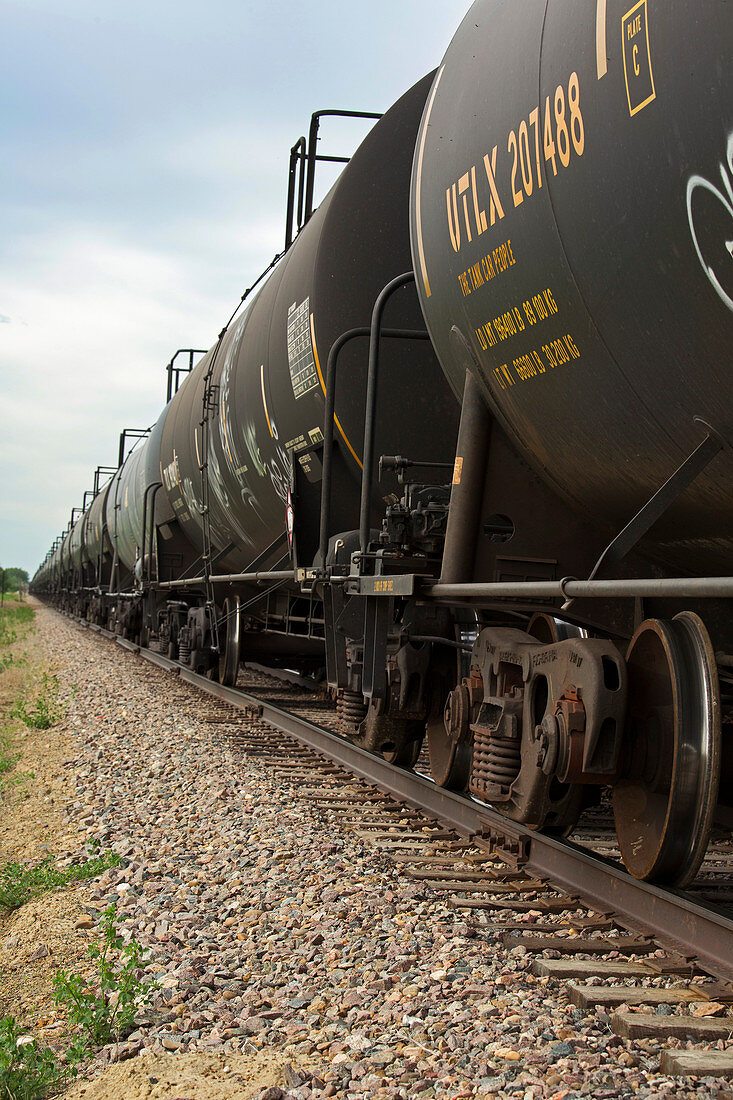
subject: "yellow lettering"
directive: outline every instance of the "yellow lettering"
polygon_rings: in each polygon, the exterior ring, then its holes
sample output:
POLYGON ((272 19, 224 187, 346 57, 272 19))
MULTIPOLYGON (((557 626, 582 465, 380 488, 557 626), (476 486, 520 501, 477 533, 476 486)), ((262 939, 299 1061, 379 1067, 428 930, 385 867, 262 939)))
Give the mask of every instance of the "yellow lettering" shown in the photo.
POLYGON ((580 358, 580 353, 572 338, 570 334, 566 334, 564 338, 566 344, 573 358, 580 358))
POLYGON ((498 146, 495 145, 492 151, 490 160, 488 154, 484 155, 484 163, 491 194, 490 205, 490 224, 494 226, 497 216, 501 220, 504 216, 504 211, 498 195, 495 178, 497 155, 498 146))
POLYGON ((471 183, 473 200, 474 212, 476 223, 477 232, 480 236, 487 228, 487 222, 486 215, 484 210, 479 210, 477 189, 476 180, 476 169, 473 165, 471 168, 471 183))
POLYGON ((468 189, 469 183, 469 174, 465 173, 458 181, 458 193, 462 198, 464 218, 467 236, 469 243, 473 240, 469 223, 467 202, 465 193, 468 189))
POLYGON ((446 190, 446 199, 449 231, 452 245, 455 252, 459 252, 461 243, 460 232, 460 226, 458 220, 456 188, 454 184, 446 190))

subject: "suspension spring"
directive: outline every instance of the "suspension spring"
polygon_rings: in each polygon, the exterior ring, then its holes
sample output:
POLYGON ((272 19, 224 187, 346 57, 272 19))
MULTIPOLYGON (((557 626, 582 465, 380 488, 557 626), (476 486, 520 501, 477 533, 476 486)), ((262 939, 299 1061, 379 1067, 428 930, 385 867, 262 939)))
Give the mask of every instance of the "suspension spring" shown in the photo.
POLYGON ((190 656, 191 635, 188 627, 184 627, 179 631, 178 640, 178 658, 181 663, 188 664, 190 656))
POLYGON ((471 782, 471 790, 484 796, 490 793, 496 797, 498 787, 506 792, 519 774, 521 766, 521 740, 498 739, 489 732, 478 729, 474 732, 473 763, 471 782))
POLYGON ((340 732, 347 736, 354 733, 367 714, 367 706, 361 693, 343 689, 339 694, 337 701, 337 713, 339 720, 340 732))

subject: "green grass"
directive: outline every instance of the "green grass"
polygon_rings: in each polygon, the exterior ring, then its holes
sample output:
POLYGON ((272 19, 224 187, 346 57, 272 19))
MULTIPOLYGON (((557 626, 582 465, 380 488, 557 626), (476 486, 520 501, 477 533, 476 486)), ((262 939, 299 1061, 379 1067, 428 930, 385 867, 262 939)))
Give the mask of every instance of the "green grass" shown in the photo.
POLYGON ((148 963, 143 957, 143 949, 132 939, 126 944, 119 934, 115 922, 116 909, 113 904, 106 909, 102 919, 102 945, 93 944, 88 951, 96 966, 98 990, 79 975, 59 971, 54 980, 54 995, 56 1002, 66 1007, 71 1021, 80 1027, 87 1042, 98 1047, 129 1034, 134 1025, 134 1019, 140 1009, 150 1001, 157 987, 155 982, 148 982, 143 975, 148 963))
POLYGON ((16 599, 9 599, 6 594, 4 604, 0 609, 0 617, 12 620, 18 625, 22 625, 27 624, 33 621, 35 614, 34 608, 25 602, 21 602, 16 599))
POLYGON ((9 651, 0 656, 0 674, 13 667, 18 668, 28 665, 28 658, 24 655, 19 656, 9 651))
MULTIPOLYGON (((53 694, 54 684, 49 684, 46 676, 39 693, 42 697, 39 706, 35 702, 29 705, 23 695, 8 709, 4 703, 0 717, 0 794, 10 785, 32 778, 30 773, 16 773, 9 775, 22 754, 14 750, 14 724, 11 720, 20 717, 19 709, 43 720, 51 715, 59 708, 53 694)), ((18 640, 19 631, 22 636, 34 619, 34 610, 26 605, 6 600, 5 606, 0 609, 0 649, 18 640)), ((17 670, 29 664, 26 653, 0 652, 0 675, 12 669, 17 670)), ((30 675, 24 671, 20 678, 27 683, 30 675)))
POLYGON ((8 734, 0 730, 0 795, 9 787, 25 784, 29 779, 33 778, 33 773, 14 771, 15 765, 21 757, 21 752, 13 750, 12 744, 8 734))
POLYGON ((10 746, 7 737, 0 734, 0 776, 2 776, 11 770, 22 754, 18 752, 10 752, 10 746))
POLYGON ((26 604, 6 600, 4 605, 0 610, 0 647, 4 648, 12 644, 32 625, 35 614, 34 609, 26 604))
POLYGON ((114 1039, 118 1041, 133 1028, 135 1016, 151 999, 158 985, 145 979, 145 971, 148 965, 141 947, 133 940, 126 944, 117 931, 114 906, 109 906, 101 920, 102 940, 90 947, 89 954, 95 964, 95 977, 90 983, 77 974, 59 971, 54 978, 54 998, 58 1004, 66 1007, 70 1021, 81 1030, 63 1054, 39 1043, 11 1016, 0 1019, 0 1100, 41 1100, 57 1093, 78 1075, 78 1065, 98 1048, 114 1039))
POLYGON ((6 862, 0 869, 0 908, 9 911, 16 910, 32 898, 56 888, 75 882, 88 880, 98 877, 106 870, 120 864, 120 858, 116 853, 111 852, 93 856, 81 863, 62 869, 56 867, 52 855, 35 865, 25 865, 16 861, 6 862))
POLYGON ((65 1065, 59 1063, 56 1052, 48 1047, 41 1046, 38 1041, 29 1036, 13 1017, 0 1018, 0 1100, 40 1100, 50 1094, 55 1093, 72 1078, 77 1075, 76 1066, 80 1053, 75 1047, 70 1051, 65 1065))
POLYGON ((28 692, 19 698, 10 712, 13 717, 18 717, 28 728, 45 729, 50 728, 63 718, 66 709, 59 699, 60 688, 58 679, 55 675, 44 672, 34 698, 28 692))

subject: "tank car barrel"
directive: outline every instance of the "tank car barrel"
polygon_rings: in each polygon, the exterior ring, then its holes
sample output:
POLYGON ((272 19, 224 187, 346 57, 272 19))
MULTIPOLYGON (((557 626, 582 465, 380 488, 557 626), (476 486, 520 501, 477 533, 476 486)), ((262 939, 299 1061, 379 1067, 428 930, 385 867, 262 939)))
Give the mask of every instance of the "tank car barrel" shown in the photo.
MULTIPOLYGON (((476 0, 450 44, 433 86, 418 138, 411 197, 411 225, 418 294, 439 359, 457 394, 463 387, 468 350, 488 408, 532 471, 577 514, 618 531, 699 446, 699 417, 731 441, 729 358, 733 327, 730 249, 733 184, 733 104, 729 58, 733 21, 730 4, 715 0, 692 6, 679 0, 577 4, 571 0, 518 4, 476 0)), ((710 442, 684 474, 694 474, 684 492, 663 494, 635 528, 641 552, 652 553, 677 575, 722 574, 730 568, 733 539, 733 451, 710 442)))

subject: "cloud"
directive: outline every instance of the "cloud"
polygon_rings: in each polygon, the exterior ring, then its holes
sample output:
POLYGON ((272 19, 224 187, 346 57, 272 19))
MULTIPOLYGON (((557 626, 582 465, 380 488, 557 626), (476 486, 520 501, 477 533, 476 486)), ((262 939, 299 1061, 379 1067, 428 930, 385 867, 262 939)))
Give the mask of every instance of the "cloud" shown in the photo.
MULTIPOLYGON (((340 0, 320 0, 316 6, 212 0, 205 10, 191 0, 109 6, 88 0, 28 0, 6 6, 3 25, 4 108, 0 158, 6 167, 0 204, 0 399, 4 428, 0 438, 0 559, 33 570, 90 485, 94 466, 115 461, 120 429, 151 425, 165 403, 165 365, 177 347, 209 347, 240 296, 283 246, 288 152, 316 109, 338 107, 382 111, 413 82, 437 64, 469 0, 380 0, 347 12, 340 0)), ((339 155, 354 148, 357 132, 325 119, 319 151, 339 155)))
POLYGON ((27 318, 27 326, 9 326, 1 342, 0 396, 5 422, 0 448, 3 489, 0 505, 1 556, 33 568, 32 554, 42 556, 44 543, 65 525, 72 505, 79 504, 96 464, 113 462, 121 428, 147 426, 156 419, 165 401, 165 364, 178 346, 206 346, 213 340, 222 316, 221 297, 199 289, 188 266, 157 252, 103 233, 102 227, 74 228, 55 237, 29 240, 17 256, 14 273, 0 273, 0 296, 27 318))

